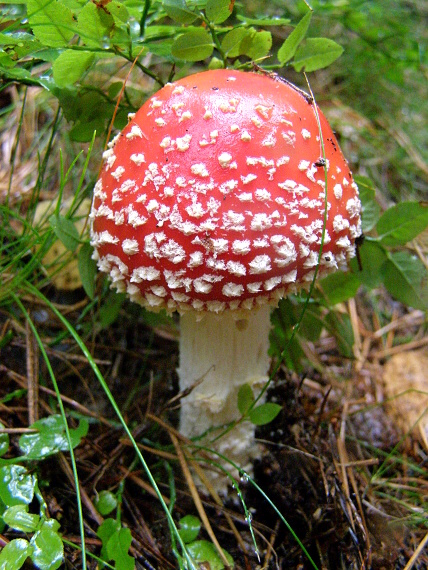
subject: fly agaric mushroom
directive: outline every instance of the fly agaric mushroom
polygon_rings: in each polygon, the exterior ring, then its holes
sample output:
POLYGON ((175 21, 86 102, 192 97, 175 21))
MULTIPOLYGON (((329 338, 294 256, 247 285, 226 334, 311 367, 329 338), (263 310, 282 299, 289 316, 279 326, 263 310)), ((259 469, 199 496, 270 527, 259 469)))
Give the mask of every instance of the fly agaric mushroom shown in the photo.
MULTIPOLYGON (((222 69, 202 72, 166 85, 146 102, 104 152, 104 169, 95 187, 92 211, 92 240, 99 269, 109 274, 113 286, 150 311, 179 311, 181 322, 179 377, 181 391, 191 391, 181 401, 180 431, 190 439, 238 419, 237 394, 242 385, 248 383, 257 395, 268 379, 268 342, 271 310, 285 294, 310 286, 318 264, 321 276, 344 267, 355 252, 355 239, 361 234, 358 190, 333 133, 324 116, 318 111, 325 149, 323 153, 313 100, 291 85, 273 76, 222 69), (325 197, 327 201, 327 217, 324 231, 325 197)), ((242 421, 214 444, 217 451, 248 471, 255 452, 254 426, 242 421)))

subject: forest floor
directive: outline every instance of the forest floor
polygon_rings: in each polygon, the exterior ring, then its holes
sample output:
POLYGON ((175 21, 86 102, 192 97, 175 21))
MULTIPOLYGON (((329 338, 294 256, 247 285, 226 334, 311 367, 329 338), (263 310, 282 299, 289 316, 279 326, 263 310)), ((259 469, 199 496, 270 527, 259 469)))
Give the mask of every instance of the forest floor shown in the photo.
MULTIPOLYGON (((303 343, 311 365, 300 375, 281 369, 270 388, 268 398, 284 408, 272 423, 256 431, 265 453, 254 464, 254 480, 285 518, 320 568, 426 569, 428 562, 426 527, 428 468, 426 405, 428 355, 423 334, 424 313, 404 309, 395 303, 392 320, 380 329, 365 310, 363 297, 358 297, 342 309, 350 312, 356 340, 354 361, 346 361, 338 352, 333 339, 324 334, 318 343, 303 343)), ((114 490, 124 483, 121 523, 133 530, 132 554, 140 568, 175 568, 166 516, 140 467, 134 463, 134 453, 88 365, 68 338, 52 344, 62 328, 48 308, 27 297, 25 303, 44 332, 43 338, 69 416, 92 418, 88 435, 74 453, 80 478, 88 549, 96 553, 102 544, 95 531, 102 520, 93 503, 96 493, 104 489, 114 490)), ((138 319, 130 318, 125 306, 113 325, 98 335, 90 348, 130 426, 168 503, 172 476, 175 482, 175 517, 199 513, 183 473, 183 457, 173 445, 177 419, 177 329, 173 323, 152 329, 138 319), (141 370, 152 379, 147 385, 141 381, 141 370)), ((240 488, 243 500, 252 517, 251 523, 262 560, 258 561, 241 501, 233 490, 223 503, 202 492, 201 503, 219 543, 233 556, 236 568, 311 568, 300 547, 276 513, 251 482, 241 481, 240 488)), ((2 349, 0 369, 0 399, 2 422, 15 431, 12 441, 28 427, 30 418, 53 414, 54 394, 47 381, 44 363, 36 374, 39 354, 30 330, 0 313, 3 337, 13 330, 13 340, 2 349)), ((51 516, 60 520, 62 535, 71 541, 80 541, 74 484, 68 453, 61 453, 35 466, 51 516)), ((51 289, 52 299, 71 322, 77 320, 86 302, 76 291, 72 305, 64 302, 64 296, 51 289)), ((79 569, 79 554, 70 548, 66 567, 79 569)))

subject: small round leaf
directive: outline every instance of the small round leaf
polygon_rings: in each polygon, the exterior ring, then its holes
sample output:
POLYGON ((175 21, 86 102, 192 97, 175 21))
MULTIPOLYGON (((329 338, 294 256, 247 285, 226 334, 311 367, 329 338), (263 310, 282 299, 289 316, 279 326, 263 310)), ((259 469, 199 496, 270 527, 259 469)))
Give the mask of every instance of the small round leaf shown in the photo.
POLYGON ((195 29, 179 36, 173 43, 171 51, 174 57, 185 61, 198 61, 206 59, 212 54, 214 47, 210 33, 203 29, 195 29))
POLYGON ((64 552, 62 540, 59 535, 50 528, 44 525, 42 529, 33 536, 30 543, 34 550, 31 556, 33 563, 41 570, 56 570, 62 565, 64 552))
POLYGON ((28 506, 23 504, 10 507, 3 513, 2 518, 9 527, 22 532, 35 532, 40 521, 39 515, 28 513, 28 506))
MULTIPOLYGON (((0 433, 0 457, 2 456, 8 451, 10 443, 9 436, 7 433, 0 433)), ((0 428, 3 429, 4 425, 0 422, 0 428)))
POLYGON ((231 14, 231 0, 208 0, 206 5, 205 12, 207 17, 211 22, 215 24, 219 24, 225 21, 231 14))
POLYGON ((0 498, 6 506, 11 506, 25 504, 29 504, 33 499, 36 481, 35 476, 28 474, 27 470, 23 467, 18 465, 8 465, 0 468, 0 498))
MULTIPOLYGON (((223 570, 225 567, 222 559, 214 544, 205 540, 199 540, 191 543, 187 548, 192 557, 197 562, 202 564, 204 562, 209 564, 210 570, 223 570)), ((222 550, 228 562, 228 566, 232 568, 235 566, 232 558, 229 553, 224 550, 222 550)))
POLYGON ((250 408, 254 401, 254 395, 252 390, 249 384, 245 384, 240 387, 238 394, 238 409, 241 414, 245 416, 250 408))
POLYGON ((112 492, 104 490, 99 493, 97 498, 95 502, 95 505, 99 513, 104 516, 110 514, 117 506, 117 498, 112 492))
POLYGON ((252 409, 249 413, 249 417, 251 422, 255 425, 259 426, 267 424, 273 421, 280 412, 282 408, 279 404, 269 402, 260 405, 252 409))
POLYGON ((32 548, 26 539, 14 539, 4 546, 0 553, 0 570, 19 570, 22 566, 27 558, 32 552, 32 548))
POLYGON ((182 537, 183 542, 187 544, 194 541, 198 535, 201 527, 201 523, 199 519, 195 516, 191 515, 187 515, 180 519, 179 523, 180 527, 179 532, 181 539, 182 537))

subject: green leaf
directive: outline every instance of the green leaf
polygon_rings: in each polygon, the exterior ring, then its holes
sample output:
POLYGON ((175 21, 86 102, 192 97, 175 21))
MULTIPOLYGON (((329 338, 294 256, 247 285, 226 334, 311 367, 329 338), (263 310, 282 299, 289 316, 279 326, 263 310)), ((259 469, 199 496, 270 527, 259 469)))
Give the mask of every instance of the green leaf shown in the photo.
POLYGON ((372 289, 380 285, 382 281, 382 267, 387 259, 387 255, 385 249, 377 243, 371 239, 366 238, 361 246, 359 246, 359 253, 361 264, 361 268, 359 267, 357 258, 353 258, 351 261, 350 266, 353 272, 360 282, 369 289, 372 289))
POLYGON ((254 401, 254 395, 252 390, 249 384, 243 384, 240 388, 238 392, 238 409, 242 416, 245 416, 250 408, 254 401))
POLYGON ((126 294, 119 294, 115 292, 111 291, 106 297, 98 312, 98 319, 99 325, 101 329, 108 328, 116 320, 119 315, 120 310, 126 298, 126 294))
MULTIPOLYGON (((8 450, 10 445, 10 441, 9 436, 7 433, 0 433, 0 457, 4 455, 8 450)), ((4 429, 5 426, 0 422, 0 429, 4 429)))
POLYGON ((109 518, 104 520, 102 524, 99 527, 96 533, 101 540, 102 541, 101 558, 106 561, 108 560, 107 548, 107 544, 109 540, 114 533, 119 531, 121 525, 118 521, 112 518, 109 518))
POLYGON ((56 59, 53 65, 53 77, 56 83, 59 87, 63 87, 71 85, 79 80, 82 76, 92 64, 95 58, 93 53, 82 51, 66 50, 56 59))
POLYGON ((369 178, 361 176, 355 176, 355 182, 357 183, 359 190, 359 195, 362 206, 362 229, 363 233, 369 232, 376 224, 380 216, 380 207, 375 198, 375 189, 372 182, 369 178))
POLYGON ((255 407, 249 411, 249 419, 253 424, 258 426, 265 425, 273 421, 283 408, 279 404, 268 402, 255 407))
MULTIPOLYGON (((223 562, 215 546, 211 542, 204 540, 199 540, 187 545, 187 550, 195 561, 199 564, 205 563, 209 564, 210 570, 223 570, 225 567, 223 562)), ((234 568, 234 562, 230 554, 223 549, 223 551, 228 561, 230 568, 234 568)))
POLYGON ((190 24, 196 20, 199 16, 192 11, 186 4, 185 0, 163 0, 162 4, 165 11, 169 17, 178 22, 185 25, 190 24))
POLYGON ((305 45, 299 47, 296 53, 293 61, 293 65, 296 71, 300 72, 303 68, 307 72, 314 71, 326 67, 336 60, 344 51, 342 47, 333 40, 325 38, 309 38, 305 41, 305 45))
POLYGON ((258 19, 254 18, 248 18, 242 15, 237 14, 237 19, 247 25, 251 26, 255 25, 256 26, 264 27, 275 26, 282 26, 290 24, 290 19, 286 18, 262 18, 258 19))
POLYGON ((384 285, 394 298, 403 303, 415 309, 428 310, 428 272, 423 263, 416 257, 411 255, 405 251, 389 253, 388 260, 382 267, 382 273, 384 285))
POLYGON ((0 552, 0 570, 18 570, 22 567, 26 560, 32 554, 32 549, 28 541, 24 539, 14 539, 4 546, 0 552))
POLYGON ((93 299, 95 294, 95 279, 97 271, 96 262, 92 258, 93 247, 86 241, 79 250, 78 255, 78 268, 83 287, 89 298, 93 299))
POLYGON ((111 15, 102 10, 99 6, 92 2, 87 2, 80 11, 77 21, 77 31, 85 45, 93 47, 102 46, 106 38, 108 38, 114 26, 114 20, 111 15))
MULTIPOLYGON (((307 308, 306 308, 298 330, 298 334, 308 340, 314 342, 318 340, 323 329, 323 315, 321 312, 321 307, 311 302, 307 308)), ((293 308, 298 320, 302 312, 302 308, 300 305, 293 308)))
POLYGON ((60 523, 57 520, 53 519, 48 519, 43 521, 43 528, 49 528, 56 532, 58 532, 60 527, 60 523))
POLYGON ((30 543, 34 550, 30 557, 35 565, 41 570, 57 570, 62 564, 64 555, 63 544, 61 539, 57 532, 51 529, 48 525, 44 524, 42 528, 39 532, 35 533, 30 542, 30 543))
POLYGON ((206 16, 209 21, 215 24, 219 24, 225 21, 231 14, 230 5, 231 7, 231 0, 208 0, 206 4, 205 11, 206 16))
POLYGON ((134 570, 135 566, 135 560, 128 553, 132 540, 131 531, 127 528, 120 528, 119 530, 112 534, 107 544, 107 550, 108 560, 113 560, 115 563, 115 568, 118 570, 134 570))
POLYGON ((201 526, 201 522, 198 517, 191 515, 186 515, 180 519, 179 524, 179 533, 181 538, 183 542, 187 544, 195 540, 198 535, 200 531, 201 526))
POLYGON ((130 15, 126 7, 123 3, 114 0, 109 2, 108 7, 108 12, 120 23, 127 23, 130 17, 130 15))
POLYGON ((0 500, 0 533, 4 533, 3 532, 6 527, 6 525, 2 518, 2 516, 4 512, 6 509, 6 507, 1 499, 0 500))
POLYGON ((105 123, 102 117, 98 116, 91 121, 78 120, 73 127, 69 132, 71 140, 78 142, 90 142, 94 136, 94 132, 103 132, 105 127, 105 123))
POLYGON ((319 283, 320 288, 328 300, 329 305, 334 305, 346 301, 351 298, 354 297, 360 285, 360 282, 357 276, 352 273, 348 272, 337 271, 337 272, 331 274, 322 279, 319 283))
POLYGON ((273 327, 270 334, 270 353, 277 356, 282 355, 284 366, 299 373, 303 371, 303 360, 305 356, 300 344, 298 336, 293 336, 294 325, 297 323, 301 316, 302 310, 302 303, 297 304, 289 299, 285 298, 280 301, 278 308, 272 314, 271 319, 273 327))
POLYGON ((78 247, 80 239, 79 234, 76 228, 73 223, 70 219, 66 218, 60 214, 54 214, 49 218, 49 222, 54 232, 58 238, 68 250, 73 251, 78 247))
POLYGON ((35 39, 33 35, 22 31, 16 32, 0 33, 0 45, 7 49, 10 54, 9 50, 12 50, 18 59, 22 58, 29 54, 33 54, 40 50, 43 46, 40 42, 35 39))
POLYGON ((24 389, 17 389, 7 394, 2 398, 0 400, 1 403, 7 403, 15 399, 19 399, 26 395, 27 391, 24 389))
POLYGON ((99 493, 97 498, 95 502, 95 505, 99 513, 103 516, 110 514, 117 506, 118 502, 116 497, 111 491, 104 490, 99 493))
POLYGON ((395 246, 404 245, 414 238, 428 226, 428 207, 424 204, 417 202, 404 202, 398 204, 384 212, 376 225, 379 241, 386 246, 395 246))
POLYGON ((0 76, 6 80, 17 81, 21 81, 25 80, 36 85, 40 84, 37 79, 32 80, 32 76, 30 72, 26 69, 21 68, 5 69, 0 67, 0 76))
POLYGON ((174 42, 171 50, 172 54, 175 58, 187 61, 197 61, 204 60, 212 54, 214 47, 211 36, 207 31, 201 28, 187 32, 179 36, 174 42))
POLYGON ((72 11, 62 3, 55 0, 27 0, 27 11, 29 23, 33 30, 35 37, 42 43, 47 46, 54 47, 61 47, 66 46, 73 37, 75 33, 76 29, 72 11))
POLYGON ((246 37, 241 44, 244 51, 243 52, 246 56, 255 61, 256 60, 263 58, 268 55, 270 50, 272 46, 272 36, 270 32, 262 30, 253 33, 253 34, 246 37))
POLYGON ((96 534, 101 539, 102 543, 101 556, 104 561, 109 561, 107 549, 107 545, 111 537, 120 530, 120 523, 112 518, 109 518, 104 520, 102 524, 99 527, 96 534))
POLYGON ((28 505, 16 505, 8 508, 2 515, 4 521, 9 527, 22 532, 35 532, 40 522, 40 518, 39 515, 28 513, 28 505))
POLYGON ((239 27, 233 29, 224 36, 221 43, 221 48, 227 57, 235 58, 244 53, 241 46, 244 38, 250 34, 249 30, 243 27, 239 27))
POLYGON ((340 353, 346 358, 352 359, 354 356, 353 352, 354 336, 351 322, 349 317, 347 314, 339 313, 335 311, 329 311, 325 318, 324 323, 327 330, 335 337, 340 353))
POLYGON ((29 504, 33 501, 35 487, 36 483, 36 479, 34 475, 30 475, 25 468, 19 465, 8 465, 0 468, 0 498, 6 506, 11 506, 25 504, 29 504))
POLYGON ((209 63, 208 68, 209 70, 218 69, 222 69, 224 68, 223 61, 216 57, 212 57, 209 63))
MULTIPOLYGON (((65 451, 69 450, 69 446, 66 434, 63 418, 59 415, 52 415, 37 421, 30 427, 39 431, 36 433, 22 435, 19 440, 19 447, 26 456, 31 459, 40 459, 56 453, 60 451, 65 451)), ((88 422, 82 418, 77 429, 69 429, 71 442, 73 449, 79 445, 82 438, 87 435, 88 427, 88 422)))
POLYGON ((280 63, 284 64, 290 60, 295 54, 298 47, 304 38, 307 32, 312 16, 312 11, 308 11, 299 22, 294 29, 289 35, 279 49, 277 56, 280 63))

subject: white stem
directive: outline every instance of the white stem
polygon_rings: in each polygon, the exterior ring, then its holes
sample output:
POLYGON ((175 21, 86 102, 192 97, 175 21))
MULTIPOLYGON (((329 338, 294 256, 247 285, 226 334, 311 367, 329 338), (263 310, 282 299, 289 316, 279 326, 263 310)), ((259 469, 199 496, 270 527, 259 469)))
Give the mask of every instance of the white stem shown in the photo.
MULTIPOLYGON (((178 370, 181 391, 194 387, 189 394, 181 400, 180 432, 190 438, 201 435, 211 428, 225 425, 241 417, 237 405, 238 391, 243 384, 249 383, 256 397, 268 379, 269 359, 268 355, 271 306, 266 305, 250 314, 247 321, 236 321, 230 312, 219 315, 207 314, 198 322, 195 313, 189 311, 181 316, 180 363, 178 370)), ((251 470, 251 460, 258 452, 254 439, 255 428, 249 421, 240 423, 215 443, 215 449, 246 470, 251 470)), ((214 435, 208 433, 206 444, 218 434, 217 430, 214 435)), ((215 485, 220 489, 226 485, 226 481, 215 485)))

